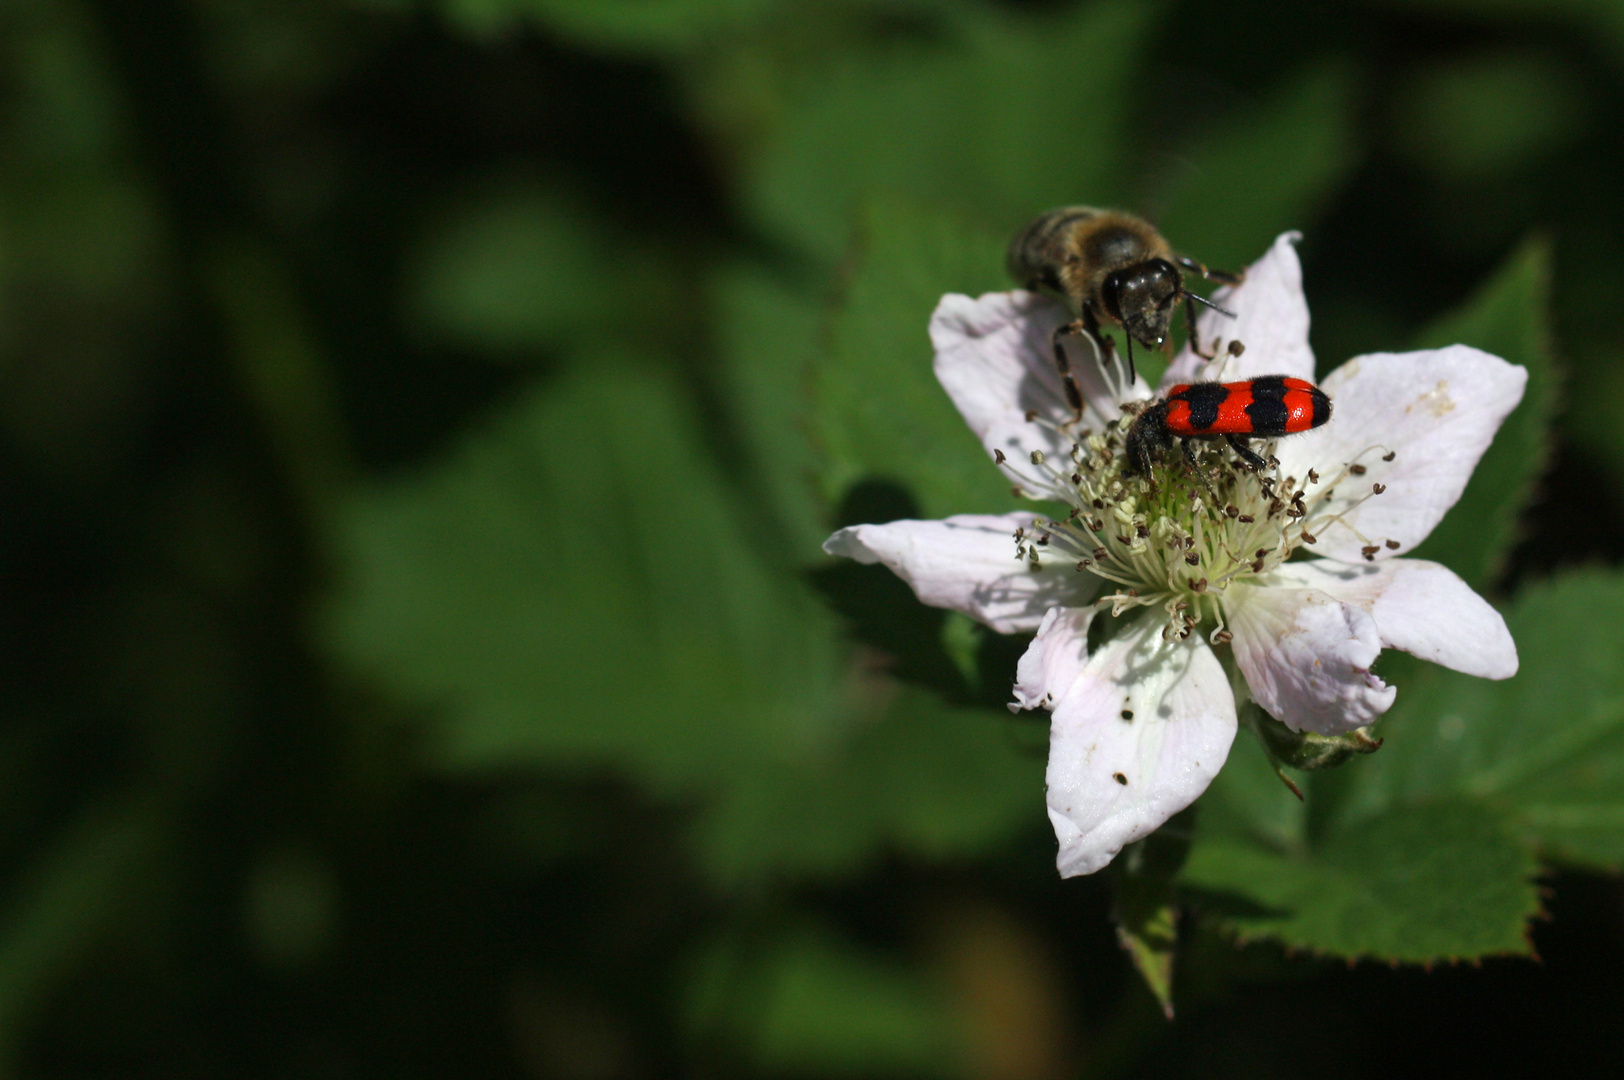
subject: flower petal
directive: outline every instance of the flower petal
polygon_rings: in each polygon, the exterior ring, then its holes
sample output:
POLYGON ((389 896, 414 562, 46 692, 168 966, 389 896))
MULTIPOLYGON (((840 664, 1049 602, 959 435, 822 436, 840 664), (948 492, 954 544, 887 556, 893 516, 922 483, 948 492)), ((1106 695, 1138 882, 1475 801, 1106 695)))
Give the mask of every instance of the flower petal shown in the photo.
POLYGON ((1332 420, 1314 431, 1278 440, 1276 452, 1283 474, 1303 478, 1311 467, 1317 470, 1323 486, 1336 488, 1336 498, 1311 506, 1307 523, 1318 538, 1317 554, 1345 561, 1359 560, 1365 545, 1379 545, 1375 558, 1391 557, 1394 550, 1410 551, 1424 539, 1459 498, 1471 474, 1504 419, 1520 402, 1528 375, 1525 369, 1473 348, 1459 344, 1442 349, 1399 354, 1375 354, 1353 359, 1331 373, 1321 385, 1333 402, 1332 420), (1342 475, 1350 463, 1365 470, 1359 475, 1342 475), (1385 492, 1370 497, 1375 485, 1385 486, 1385 492), (1388 549, 1386 540, 1396 541, 1398 548, 1388 549))
POLYGON ((1142 617, 1092 655, 1054 707, 1047 775, 1049 816, 1059 840, 1058 866, 1062 877, 1092 873, 1104 867, 1124 845, 1147 835, 1202 794, 1223 764, 1236 731, 1235 701, 1223 669, 1205 642, 1198 637, 1171 643, 1161 640, 1166 617, 1158 611, 1142 617))
POLYGON ((963 612, 1003 634, 1037 629, 1049 608, 1062 604, 1086 604, 1098 590, 1099 578, 1078 572, 1064 559, 1048 559, 1035 571, 1026 560, 1016 558, 1013 534, 1018 527, 1030 528, 1034 518, 1029 512, 1000 515, 960 515, 939 521, 903 520, 885 524, 859 525, 838 530, 824 544, 825 552, 867 564, 883 563, 910 585, 923 603, 963 612))
MULTIPOLYGON (((1023 463, 1035 449, 1053 457, 1070 451, 1073 439, 1059 435, 1055 428, 1074 419, 1052 351, 1052 332, 1071 318, 1062 304, 1034 292, 989 293, 977 298, 951 293, 942 298, 930 320, 936 375, 970 427, 990 453, 998 450, 1023 463), (1045 423, 1028 420, 1029 413, 1045 423)), ((1121 418, 1117 402, 1086 339, 1066 338, 1071 367, 1086 402, 1081 426, 1100 431, 1108 420, 1121 418)), ((1141 379, 1131 397, 1149 397, 1149 387, 1141 379)))
POLYGON ((1517 649, 1501 615, 1447 567, 1426 560, 1392 559, 1377 565, 1351 565, 1319 559, 1282 565, 1269 579, 1274 584, 1313 589, 1372 614, 1382 644, 1470 675, 1495 679, 1510 678, 1518 669, 1517 649))
POLYGON ((1308 730, 1323 734, 1338 734, 1371 724, 1391 706, 1396 691, 1369 671, 1383 645, 1374 618, 1360 607, 1341 602, 1319 589, 1247 584, 1229 586, 1224 604, 1232 634, 1235 661, 1245 677, 1255 700, 1270 714, 1294 730, 1308 730))
POLYGON ((1095 614, 1093 607, 1056 607, 1047 612, 1034 639, 1018 663, 1016 680, 1013 690, 1016 701, 1010 706, 1011 712, 1043 706, 1051 708, 1070 688, 1083 671, 1088 658, 1087 635, 1095 614))
POLYGON ((1218 359, 1210 362, 1201 358, 1186 344, 1164 374, 1160 391, 1174 384, 1201 381, 1241 381, 1264 375, 1286 375, 1313 380, 1316 362, 1308 341, 1309 313, 1302 286, 1301 266, 1294 246, 1300 233, 1281 233, 1267 253, 1247 270, 1245 280, 1238 286, 1219 288, 1213 295, 1213 302, 1236 313, 1233 318, 1203 307, 1196 321, 1204 351, 1217 350, 1218 359), (1240 358, 1230 358, 1224 353, 1232 339, 1246 346, 1240 358))

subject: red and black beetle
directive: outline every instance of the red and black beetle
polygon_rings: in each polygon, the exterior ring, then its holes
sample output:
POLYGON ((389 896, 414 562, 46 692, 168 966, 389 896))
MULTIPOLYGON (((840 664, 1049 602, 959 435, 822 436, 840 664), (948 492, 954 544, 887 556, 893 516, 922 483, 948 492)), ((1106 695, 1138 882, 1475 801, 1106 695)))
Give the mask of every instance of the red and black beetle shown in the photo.
POLYGON ((1326 423, 1331 417, 1331 400, 1318 388, 1306 380, 1279 375, 1261 377, 1246 382, 1178 384, 1171 388, 1166 397, 1147 408, 1134 420, 1127 433, 1125 448, 1130 471, 1148 476, 1156 457, 1169 451, 1176 437, 1192 466, 1196 460, 1188 440, 1196 438, 1224 438, 1242 459, 1257 470, 1267 464, 1246 442, 1253 437, 1271 438, 1306 431, 1326 423))

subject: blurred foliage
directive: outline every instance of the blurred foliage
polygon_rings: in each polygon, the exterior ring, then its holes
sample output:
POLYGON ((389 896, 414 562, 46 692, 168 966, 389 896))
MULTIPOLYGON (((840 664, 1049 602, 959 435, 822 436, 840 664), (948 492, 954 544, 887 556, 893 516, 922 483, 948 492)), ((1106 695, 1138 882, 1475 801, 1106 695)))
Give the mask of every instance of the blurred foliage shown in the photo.
POLYGON ((0 1075, 621 1077, 654 1073, 1001 1077, 1358 1074, 1405 1068, 1533 1068, 1575 1048, 1624 1052, 1609 1012, 1624 964, 1622 693, 1624 353, 1618 342, 1624 202, 1616 177, 1624 28, 1617 4, 1391 0, 1348 7, 1045 0, 295 0, 17 0, 0 6, 0 430, 6 706, 0 732, 0 1075), (1504 606, 1522 654, 1517 678, 1492 684, 1388 654, 1381 673, 1400 688, 1380 752, 1284 788, 1248 735, 1195 811, 1094 879, 1058 881, 1042 801, 1043 717, 1003 710, 1022 642, 923 607, 883 569, 827 563, 817 546, 835 524, 1015 506, 931 377, 926 322, 941 293, 1003 289, 1003 241, 1036 212, 1074 201, 1142 211, 1209 266, 1243 266, 1283 230, 1299 229, 1317 353, 1328 368, 1357 353, 1465 341, 1528 367, 1529 394, 1426 549, 1504 606), (1317 964, 1315 955, 1424 965, 1484 959, 1481 971, 1317 964), (1481 1039, 1487 1017, 1513 1046, 1481 1039))

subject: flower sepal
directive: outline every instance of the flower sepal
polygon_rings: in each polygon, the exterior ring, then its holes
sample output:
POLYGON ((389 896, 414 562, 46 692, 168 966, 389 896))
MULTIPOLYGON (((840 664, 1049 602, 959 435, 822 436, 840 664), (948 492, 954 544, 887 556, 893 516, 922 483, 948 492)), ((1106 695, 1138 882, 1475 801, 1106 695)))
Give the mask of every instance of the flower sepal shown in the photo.
POLYGON ((1372 737, 1368 726, 1333 735, 1327 735, 1305 730, 1295 731, 1269 715, 1254 703, 1248 703, 1242 710, 1241 721, 1257 736, 1278 776, 1301 800, 1303 795, 1299 788, 1283 771, 1284 766, 1303 771, 1316 771, 1338 767, 1354 757, 1373 753, 1383 745, 1383 740, 1372 737))
POLYGON ((1173 816, 1157 831, 1124 847, 1110 868, 1114 893, 1112 913, 1119 941, 1168 1019, 1173 1019, 1172 986, 1174 954, 1177 938, 1177 910, 1174 884, 1189 852, 1196 810, 1191 806, 1173 816))

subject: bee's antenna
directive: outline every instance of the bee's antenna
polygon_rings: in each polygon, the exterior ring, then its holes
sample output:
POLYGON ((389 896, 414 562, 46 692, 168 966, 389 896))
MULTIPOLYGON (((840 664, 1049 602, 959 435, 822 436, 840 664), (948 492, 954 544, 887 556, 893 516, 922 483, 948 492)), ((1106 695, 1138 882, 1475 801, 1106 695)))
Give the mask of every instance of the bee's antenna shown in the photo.
POLYGON ((1128 385, 1131 389, 1136 383, 1137 379, 1133 357, 1133 339, 1132 334, 1125 331, 1123 335, 1126 344, 1125 355, 1126 370, 1128 378, 1128 385))
POLYGON ((1185 292, 1186 297, 1206 307, 1216 311, 1228 317, 1233 318, 1237 317, 1235 313, 1216 304, 1192 292, 1185 292))

